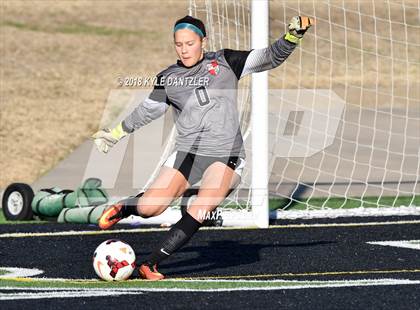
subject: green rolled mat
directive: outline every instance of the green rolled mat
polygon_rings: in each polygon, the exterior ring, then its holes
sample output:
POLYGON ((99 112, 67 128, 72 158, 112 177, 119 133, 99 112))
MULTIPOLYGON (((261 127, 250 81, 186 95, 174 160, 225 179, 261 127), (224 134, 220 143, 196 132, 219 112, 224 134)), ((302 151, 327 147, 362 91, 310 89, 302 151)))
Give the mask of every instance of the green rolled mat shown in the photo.
POLYGON ((107 194, 105 190, 100 188, 90 189, 82 188, 78 188, 76 191, 77 197, 76 206, 83 207, 100 205, 105 203, 108 202, 108 198, 107 194))
POLYGON ((35 214, 40 215, 52 217, 58 216, 64 207, 73 207, 77 199, 77 194, 70 190, 62 190, 57 187, 46 189, 41 189, 34 197, 31 204, 32 209, 35 214))
POLYGON ((97 224, 99 219, 103 212, 108 206, 106 205, 102 205, 100 206, 87 207, 79 208, 66 208, 62 210, 58 217, 57 222, 60 223, 68 223, 91 224, 97 224))
POLYGON ((101 189, 101 180, 96 178, 87 178, 81 187, 76 190, 77 198, 76 205, 80 207, 94 206, 101 205, 108 202, 108 195, 105 189, 101 189))
POLYGON ((86 207, 102 205, 108 202, 108 195, 105 189, 101 188, 101 180, 96 178, 89 178, 84 181, 83 185, 75 191, 69 190, 62 190, 57 187, 42 189, 35 195, 31 205, 34 213, 41 216, 52 217, 57 217, 63 209, 70 208, 86 207))

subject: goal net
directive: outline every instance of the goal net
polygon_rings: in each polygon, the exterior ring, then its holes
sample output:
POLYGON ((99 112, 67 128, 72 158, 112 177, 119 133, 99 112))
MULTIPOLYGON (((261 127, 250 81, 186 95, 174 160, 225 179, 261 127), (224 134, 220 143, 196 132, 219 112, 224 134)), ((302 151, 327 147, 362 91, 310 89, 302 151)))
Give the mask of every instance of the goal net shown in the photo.
POLYGON ((277 70, 270 72, 271 88, 283 89, 278 102, 271 102, 274 111, 270 129, 274 135, 270 138, 275 145, 271 163, 270 194, 281 198, 276 207, 281 209, 277 217, 303 217, 353 215, 387 215, 420 214, 419 188, 420 104, 420 54, 416 52, 420 43, 419 5, 417 1, 289 1, 270 4, 271 35, 273 39, 283 31, 288 20, 294 15, 314 16, 317 25, 308 31, 298 50, 277 70))
MULTIPOLYGON (((417 1, 305 1, 269 1, 270 43, 285 33, 288 22, 293 15, 305 15, 315 18, 317 24, 307 32, 299 47, 280 67, 269 72, 269 120, 268 127, 270 216, 274 218, 304 218, 361 215, 393 215, 420 214, 419 160, 420 132, 420 52, 419 5, 417 1)), ((190 0, 188 10, 190 14, 203 20, 206 24, 209 42, 208 49, 213 51, 223 48, 246 50, 251 48, 250 24, 251 18, 250 1, 238 1, 218 0, 208 1, 190 0)), ((250 120, 252 116, 249 76, 241 81, 238 102, 241 124, 247 151, 247 165, 240 187, 226 199, 224 210, 252 215, 251 196, 252 154, 250 146, 252 142, 250 120)), ((234 224, 250 224, 239 216, 233 216, 234 224)), ((167 146, 168 152, 174 140, 173 135, 167 146)))

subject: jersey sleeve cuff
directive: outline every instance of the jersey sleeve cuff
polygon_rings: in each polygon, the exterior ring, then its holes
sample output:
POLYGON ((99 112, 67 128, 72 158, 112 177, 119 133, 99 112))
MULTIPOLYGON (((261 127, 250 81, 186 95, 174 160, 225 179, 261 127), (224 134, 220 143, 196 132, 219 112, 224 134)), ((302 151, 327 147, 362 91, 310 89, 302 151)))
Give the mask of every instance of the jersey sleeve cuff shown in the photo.
POLYGON ((124 132, 128 133, 132 133, 134 131, 133 128, 126 127, 128 126, 125 124, 125 121, 122 121, 121 126, 124 132))
POLYGON ((301 39, 300 39, 293 35, 288 32, 284 35, 284 40, 295 45, 299 43, 301 39))

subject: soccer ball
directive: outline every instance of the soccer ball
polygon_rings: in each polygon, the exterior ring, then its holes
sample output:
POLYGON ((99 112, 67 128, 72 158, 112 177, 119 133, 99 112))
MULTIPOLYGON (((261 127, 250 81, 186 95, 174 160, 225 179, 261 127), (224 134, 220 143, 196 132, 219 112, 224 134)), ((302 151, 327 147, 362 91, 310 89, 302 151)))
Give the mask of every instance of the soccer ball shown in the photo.
POLYGON ((135 261, 136 259, 134 250, 126 243, 122 241, 114 239, 110 239, 105 241, 98 246, 95 251, 93 257, 93 266, 97 275, 104 280, 109 281, 119 281, 128 279, 131 275, 135 268, 135 261))

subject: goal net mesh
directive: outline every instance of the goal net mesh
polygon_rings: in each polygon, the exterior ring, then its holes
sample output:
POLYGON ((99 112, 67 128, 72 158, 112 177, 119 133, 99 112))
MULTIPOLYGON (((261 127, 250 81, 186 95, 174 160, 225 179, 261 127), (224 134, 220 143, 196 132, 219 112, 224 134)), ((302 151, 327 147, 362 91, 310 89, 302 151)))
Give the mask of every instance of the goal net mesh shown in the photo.
MULTIPOLYGON (((288 22, 293 15, 305 15, 315 18, 317 24, 307 32, 300 45, 280 67, 269 72, 269 190, 272 215, 280 218, 355 215, 420 214, 419 199, 420 93, 420 25, 419 21, 420 11, 418 1, 270 1, 270 43, 285 33, 288 22)), ((250 1, 190 0, 187 12, 205 21, 209 42, 208 49, 213 51, 223 48, 246 50, 251 49, 250 34, 250 1)), ((242 131, 246 142, 247 164, 240 187, 227 199, 226 204, 244 210, 250 210, 252 159, 250 127, 251 109, 249 76, 240 83, 238 102, 242 131)))

